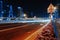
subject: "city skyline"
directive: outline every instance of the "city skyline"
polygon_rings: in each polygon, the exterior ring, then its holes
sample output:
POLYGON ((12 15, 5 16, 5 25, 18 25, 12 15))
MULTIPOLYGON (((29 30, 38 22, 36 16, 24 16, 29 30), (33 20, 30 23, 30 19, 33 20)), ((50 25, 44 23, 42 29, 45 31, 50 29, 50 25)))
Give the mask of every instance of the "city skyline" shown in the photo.
MULTIPOLYGON (((18 0, 12 0, 14 1, 11 0, 7 1, 9 0, 4 0, 3 3, 3 8, 5 11, 6 9, 8 13, 9 9, 9 6, 12 5, 13 7, 13 9, 14 15, 19 14, 18 13, 17 9, 18 11, 17 7, 22 7, 23 8, 23 12, 27 13, 28 16, 31 17, 31 15, 39 17, 41 16, 41 17, 45 16, 43 17, 50 15, 48 14, 47 13, 47 8, 51 2, 53 5, 59 4, 58 3, 57 4, 58 0, 52 0, 52 3, 51 0, 48 0, 44 1, 42 0, 38 1, 40 0, 35 1, 37 0, 33 1, 31 0, 27 1, 29 0, 23 1, 25 0, 20 0, 16 1, 18 0), (32 15, 31 13, 32 11, 32 15), (43 16, 43 14, 44 14, 44 15, 43 16)), ((8 14, 7 13, 7 15, 8 15, 8 14)), ((17 16, 18 16, 19 15, 17 15, 17 16)))

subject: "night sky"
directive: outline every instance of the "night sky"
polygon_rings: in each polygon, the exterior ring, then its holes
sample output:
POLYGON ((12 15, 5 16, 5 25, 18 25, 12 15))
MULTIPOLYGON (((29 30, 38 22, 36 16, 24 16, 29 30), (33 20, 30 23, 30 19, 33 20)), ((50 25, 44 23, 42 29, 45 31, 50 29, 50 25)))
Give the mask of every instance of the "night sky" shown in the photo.
POLYGON ((60 1, 58 0, 51 0, 53 1, 49 0, 5 0, 3 1, 7 3, 8 4, 12 4, 15 8, 17 6, 21 6, 25 12, 32 12, 36 15, 37 13, 39 16, 39 13, 43 12, 44 10, 45 12, 50 3, 51 3, 55 5, 60 1))

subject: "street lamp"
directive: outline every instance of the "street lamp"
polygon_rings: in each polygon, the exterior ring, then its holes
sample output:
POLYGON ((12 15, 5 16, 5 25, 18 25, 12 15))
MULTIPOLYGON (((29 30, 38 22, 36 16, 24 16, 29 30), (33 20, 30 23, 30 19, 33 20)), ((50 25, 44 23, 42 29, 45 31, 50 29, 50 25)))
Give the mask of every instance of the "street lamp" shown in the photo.
POLYGON ((52 23, 54 30, 54 31, 56 38, 58 37, 58 33, 56 29, 56 26, 55 21, 53 17, 53 12, 55 14, 56 9, 57 11, 57 7, 53 6, 55 5, 50 4, 47 10, 48 13, 50 13, 50 16, 52 23))
POLYGON ((53 5, 51 3, 47 9, 47 11, 50 15, 50 18, 53 19, 53 14, 56 9, 57 8, 53 5))

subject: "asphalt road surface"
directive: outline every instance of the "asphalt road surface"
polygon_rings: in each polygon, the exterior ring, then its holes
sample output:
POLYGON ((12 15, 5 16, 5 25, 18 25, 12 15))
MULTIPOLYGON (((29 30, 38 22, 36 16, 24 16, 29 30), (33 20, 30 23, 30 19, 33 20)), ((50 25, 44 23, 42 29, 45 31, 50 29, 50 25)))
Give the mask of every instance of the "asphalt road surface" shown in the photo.
POLYGON ((7 24, 3 23, 5 24, 0 24, 0 30, 7 29, 7 28, 11 28, 24 25, 28 23, 5 23, 7 24))
MULTIPOLYGON (((36 24, 35 23, 25 23, 25 24, 23 24, 23 25, 21 24, 21 25, 20 24, 16 25, 16 24, 12 24, 8 27, 8 25, 5 25, 6 28, 4 28, 4 26, 3 26, 3 28, 0 28, 0 40, 25 40, 27 37, 29 37, 32 33, 34 33, 36 30, 40 29, 42 26, 44 26, 46 23, 36 23, 36 24), (11 27, 10 27, 11 26, 11 27), (8 28, 7 27, 8 27, 8 28)), ((1 24, 0 27, 2 27, 1 24)), ((4 25, 4 24, 3 24, 4 25)))

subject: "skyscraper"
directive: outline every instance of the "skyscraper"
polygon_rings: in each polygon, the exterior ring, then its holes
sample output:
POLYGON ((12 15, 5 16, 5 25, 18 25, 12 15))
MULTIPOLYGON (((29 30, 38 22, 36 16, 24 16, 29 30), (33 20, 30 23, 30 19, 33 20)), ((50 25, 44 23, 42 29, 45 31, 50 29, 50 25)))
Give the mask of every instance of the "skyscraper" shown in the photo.
POLYGON ((0 17, 4 16, 3 15, 3 1, 0 1, 0 17))
POLYGON ((11 4, 10 7, 8 18, 9 17, 13 17, 13 9, 11 4))
POLYGON ((22 7, 18 7, 18 16, 21 18, 25 17, 24 16, 23 8, 22 7))

